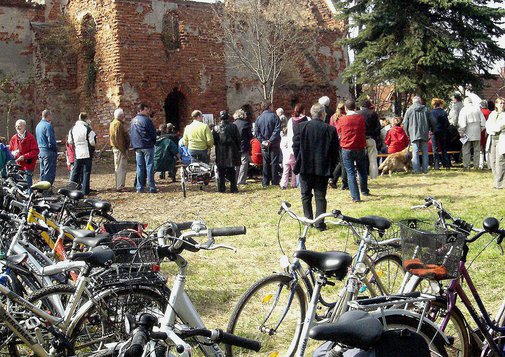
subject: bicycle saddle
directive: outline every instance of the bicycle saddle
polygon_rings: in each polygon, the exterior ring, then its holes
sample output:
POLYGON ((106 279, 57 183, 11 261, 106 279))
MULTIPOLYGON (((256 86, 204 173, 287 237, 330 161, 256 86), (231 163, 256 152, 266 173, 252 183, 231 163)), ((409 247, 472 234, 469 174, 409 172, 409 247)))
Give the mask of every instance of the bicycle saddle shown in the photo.
POLYGON ((294 257, 298 258, 308 264, 312 268, 331 276, 335 276, 338 280, 342 280, 346 275, 349 267, 352 261, 352 257, 348 253, 342 252, 317 252, 306 250, 299 250, 294 253, 294 257))
POLYGON ((111 207, 111 205, 109 202, 96 199, 91 199, 89 198, 84 200, 85 203, 90 205, 94 208, 98 210, 106 212, 110 211, 111 207))
POLYGON ((74 253, 70 260, 77 261, 83 261, 92 267, 105 267, 109 266, 113 263, 114 259, 114 252, 110 249, 106 247, 100 246, 95 248, 89 252, 84 252, 74 253))
POLYGON ((336 323, 320 325, 311 328, 309 332, 309 337, 316 340, 332 341, 350 347, 358 348, 363 350, 367 350, 376 344, 381 337, 383 331, 383 327, 379 320, 373 317, 365 311, 353 310, 345 313, 338 319, 336 323))
POLYGON ((82 199, 84 196, 83 192, 79 190, 71 190, 63 188, 62 188, 58 190, 58 193, 71 199, 74 200, 82 199))
POLYGON ((75 229, 68 227, 62 227, 63 230, 67 233, 68 233, 75 238, 82 238, 91 237, 95 237, 95 232, 90 230, 79 229, 75 229))
POLYGON ((387 219, 382 217, 376 216, 371 216, 373 215, 369 216, 361 217, 360 219, 365 225, 373 227, 380 230, 384 230, 388 229, 391 225, 391 222, 387 219))
POLYGON ((82 237, 76 238, 75 237, 74 242, 85 245, 85 246, 93 248, 106 243, 110 243, 111 241, 111 236, 108 234, 101 234, 96 236, 82 237))

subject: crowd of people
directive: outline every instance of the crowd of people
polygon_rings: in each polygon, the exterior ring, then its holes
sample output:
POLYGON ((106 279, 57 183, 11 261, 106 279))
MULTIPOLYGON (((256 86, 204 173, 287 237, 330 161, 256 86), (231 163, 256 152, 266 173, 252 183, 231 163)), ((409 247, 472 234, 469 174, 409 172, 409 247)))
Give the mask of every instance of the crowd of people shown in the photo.
MULTIPOLYGON (((500 97, 494 103, 482 102, 474 103, 470 97, 464 99, 458 94, 454 94, 451 108, 446 110, 444 100, 433 97, 430 109, 419 96, 414 97, 403 118, 380 119, 370 100, 363 100, 358 107, 355 101, 349 100, 337 103, 335 112, 330 107, 330 99, 324 96, 307 111, 303 103, 296 104, 290 116, 281 108, 275 110, 270 102, 263 102, 260 114, 254 122, 251 107, 247 104, 230 115, 227 111, 220 112, 218 125, 207 124, 201 111, 195 109, 191 114, 192 122, 185 127, 182 136, 178 135, 173 124, 162 124, 156 129, 152 120, 149 105, 143 103, 138 106, 136 116, 127 125, 122 108, 115 109, 109 130, 110 142, 114 158, 115 189, 119 192, 128 190, 126 180, 128 151, 131 147, 135 152, 136 168, 135 191, 157 193, 155 173, 159 173, 158 179, 165 179, 166 175, 176 182, 176 163, 188 165, 192 162, 216 163, 217 190, 225 193, 227 180, 232 193, 238 192, 238 186, 247 184, 248 172, 251 165, 262 169, 262 187, 278 186, 282 189, 300 187, 305 216, 312 217, 311 199, 315 197, 316 215, 326 210, 326 187, 337 188, 341 179, 341 189, 350 191, 352 201, 359 202, 362 196, 369 195, 368 180, 378 177, 380 157, 404 151, 410 156, 414 174, 429 173, 429 152, 433 152, 433 169, 451 168, 451 162, 462 160, 463 169, 483 169, 486 162, 494 175, 494 188, 504 188, 505 164, 505 100, 500 97), (458 152, 452 156, 448 154, 454 142, 458 152)), ((34 136, 26 130, 26 122, 20 118, 15 125, 16 133, 11 139, 9 145, 0 144, 0 170, 8 160, 15 160, 26 172, 26 181, 30 186, 37 159, 40 163, 40 179, 53 183, 56 175, 57 144, 49 110, 44 110, 34 136)), ((96 142, 96 135, 83 111, 68 133, 66 140, 67 163, 70 171, 69 181, 80 187, 85 195, 92 194, 90 179, 96 142)))

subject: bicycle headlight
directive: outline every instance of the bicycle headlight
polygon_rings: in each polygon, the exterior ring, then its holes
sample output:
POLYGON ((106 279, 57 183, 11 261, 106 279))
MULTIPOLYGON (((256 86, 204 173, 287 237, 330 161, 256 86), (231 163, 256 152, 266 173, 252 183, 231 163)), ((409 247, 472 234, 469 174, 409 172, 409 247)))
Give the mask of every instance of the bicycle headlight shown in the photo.
POLYGON ((280 262, 281 268, 286 269, 290 266, 290 262, 288 257, 286 255, 282 255, 280 259, 280 262))
POLYGON ((355 268, 355 272, 359 274, 364 274, 366 272, 367 268, 365 264, 361 262, 360 262, 356 264, 355 268))

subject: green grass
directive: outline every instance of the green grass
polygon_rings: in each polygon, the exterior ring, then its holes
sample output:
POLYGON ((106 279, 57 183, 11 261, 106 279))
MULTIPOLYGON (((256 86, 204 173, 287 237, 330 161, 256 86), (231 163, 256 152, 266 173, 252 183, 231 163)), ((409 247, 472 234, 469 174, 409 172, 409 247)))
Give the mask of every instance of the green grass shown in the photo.
MULTIPOLYGON (((92 178, 92 187, 100 191, 99 197, 111 201, 114 208, 114 216, 120 219, 145 221, 152 229, 166 220, 181 221, 201 219, 210 227, 238 226, 246 225, 247 235, 231 237, 216 237, 217 242, 237 247, 237 253, 228 250, 206 251, 196 253, 184 252, 184 257, 189 261, 189 273, 187 279, 187 289, 208 327, 226 327, 231 311, 243 292, 255 281, 271 272, 281 270, 279 263, 281 253, 277 240, 278 210, 282 199, 292 203, 292 209, 298 214, 302 214, 299 189, 282 190, 274 186, 263 191, 259 182, 240 187, 240 194, 217 194, 214 182, 202 192, 195 186, 190 186, 187 199, 183 199, 179 183, 170 183, 166 180, 159 183, 160 193, 156 194, 117 193, 110 190, 114 181, 113 170, 110 161, 96 165, 92 178)), ((462 172, 461 168, 449 171, 430 171, 429 175, 396 174, 391 177, 380 177, 368 183, 372 194, 359 204, 352 203, 349 192, 329 188, 327 197, 329 210, 338 209, 348 216, 380 215, 395 221, 409 217, 432 218, 433 211, 411 211, 410 206, 421 204, 425 196, 433 196, 442 201, 449 212, 480 227, 484 217, 494 216, 501 220, 505 215, 505 192, 492 188, 492 177, 489 171, 462 172)), ((504 294, 502 266, 504 258, 496 244, 492 244, 482 254, 472 267, 470 272, 489 311, 495 312, 504 294)), ((311 231, 307 244, 309 250, 337 250, 346 248, 351 253, 355 252, 356 246, 346 239, 346 232, 336 226, 325 232, 311 231)), ((292 254, 296 245, 298 225, 287 217, 281 223, 280 238, 284 249, 288 255, 292 254)), ((471 246, 470 259, 485 245, 490 236, 485 236, 482 240, 471 246)), ((164 269, 171 277, 176 273, 175 265, 166 263, 164 269)), ((130 165, 129 182, 133 181, 134 167, 130 165)))

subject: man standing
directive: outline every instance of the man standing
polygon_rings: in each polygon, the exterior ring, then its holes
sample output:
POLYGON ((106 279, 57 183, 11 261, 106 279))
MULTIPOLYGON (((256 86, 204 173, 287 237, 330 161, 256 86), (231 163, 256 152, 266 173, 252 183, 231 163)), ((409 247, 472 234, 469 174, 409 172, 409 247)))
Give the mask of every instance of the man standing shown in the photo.
POLYGON ((55 135, 53 127, 51 123, 52 117, 50 110, 45 109, 42 113, 42 118, 36 128, 36 137, 39 150, 40 170, 40 181, 47 181, 53 184, 55 179, 56 174, 57 152, 57 147, 55 135))
MULTIPOLYGON (((300 174, 300 180, 301 198, 305 218, 313 219, 312 197, 314 192, 316 211, 316 216, 326 212, 327 203, 326 196, 329 176, 330 178, 336 165, 336 157, 335 153, 338 152, 338 145, 337 134, 335 128, 324 123, 325 115, 325 109, 323 105, 316 103, 311 108, 310 113, 313 120, 300 123, 296 129, 293 139, 293 149, 296 160, 294 171, 295 174, 300 174)), ((316 228, 323 232, 326 228, 325 223, 321 222, 316 228)))
POLYGON ((337 130, 340 140, 340 145, 342 149, 342 154, 343 164, 347 174, 348 183, 351 196, 354 202, 361 202, 360 195, 356 177, 356 171, 358 172, 361 192, 365 197, 370 194, 368 189, 366 159, 366 122, 364 116, 356 112, 356 104, 354 100, 350 99, 345 102, 346 115, 340 117, 337 123, 337 130))
POLYGON ((39 151, 35 137, 26 130, 26 122, 22 119, 18 119, 15 124, 16 134, 11 138, 9 148, 16 162, 25 172, 25 179, 29 189, 32 185, 33 179, 33 172, 39 151))
POLYGON ((133 118, 130 124, 130 131, 131 145, 136 153, 136 172, 137 176, 136 185, 136 191, 140 193, 144 192, 146 187, 146 179, 147 181, 149 193, 156 193, 157 191, 154 179, 154 148, 156 141, 156 130, 149 116, 150 112, 150 107, 146 104, 142 103, 137 106, 138 115, 133 118))
POLYGON ((335 113, 335 111, 330 108, 330 98, 326 96, 324 96, 318 99, 319 104, 323 105, 325 109, 325 116, 324 121, 326 124, 330 124, 330 119, 335 113))
POLYGON ((68 137, 68 143, 74 147, 75 157, 73 168, 71 173, 70 182, 76 182, 81 177, 82 190, 85 196, 90 193, 90 178, 92 166, 92 158, 94 153, 96 142, 96 135, 87 122, 87 113, 81 112, 74 126, 70 129, 68 137))
POLYGON ((457 128, 458 127, 458 123, 459 115, 460 112, 464 106, 463 102, 462 104, 462 99, 461 94, 457 93, 456 92, 453 96, 452 101, 452 105, 450 109, 448 117, 449 119, 449 123, 457 128))
POLYGON ((405 118, 403 123, 405 131, 409 137, 412 147, 412 161, 414 173, 419 174, 421 171, 419 156, 419 151, 422 151, 422 172, 426 174, 428 173, 428 134, 430 129, 428 115, 429 117, 429 110, 422 104, 422 100, 419 96, 415 96, 412 101, 413 103, 408 109, 405 115, 405 118))
POLYGON ((378 153, 377 149, 377 145, 380 141, 381 126, 378 115, 372 108, 372 104, 370 100, 364 99, 361 105, 361 109, 358 113, 365 117, 366 127, 366 142, 367 154, 369 165, 369 170, 368 172, 371 179, 377 178, 378 174, 378 170, 377 157, 378 153))
POLYGON ((479 168, 480 154, 480 147, 481 133, 486 125, 485 117, 478 106, 474 106, 471 98, 467 97, 464 101, 464 106, 459 114, 458 123, 460 136, 465 140, 462 147, 462 152, 463 166, 466 171, 470 168, 471 152, 471 148, 473 148, 473 164, 475 169, 479 168))
POLYGON ((271 184, 275 186, 279 185, 280 177, 280 168, 279 163, 281 150, 280 149, 280 142, 281 122, 278 116, 272 110, 272 104, 269 102, 262 102, 263 113, 257 118, 255 128, 255 136, 260 141, 261 145, 263 165, 263 174, 262 185, 264 189, 271 184))
POLYGON ((247 120, 245 110, 239 109, 232 115, 235 120, 233 124, 238 128, 240 134, 241 140, 240 150, 241 158, 241 165, 236 167, 237 180, 237 184, 246 184, 248 169, 251 153, 251 141, 253 137, 250 122, 247 120))
POLYGON ((241 137, 238 127, 229 122, 229 115, 227 111, 221 111, 220 114, 221 123, 219 125, 215 126, 213 132, 216 149, 216 164, 218 172, 218 176, 217 180, 218 186, 218 192, 224 193, 226 180, 230 181, 230 192, 234 193, 238 192, 237 183, 237 178, 235 169, 240 163, 240 157, 241 137))
POLYGON ((208 164, 210 160, 209 151, 214 144, 214 139, 211 131, 208 125, 203 122, 203 113, 199 110, 194 110, 191 115, 194 121, 185 128, 183 136, 184 144, 188 149, 192 159, 192 161, 200 161, 208 164))
POLYGON ((127 169, 127 153, 130 143, 129 135, 124 126, 124 118, 125 118, 123 109, 119 108, 114 111, 114 118, 110 125, 109 131, 110 139, 110 145, 111 145, 114 157, 115 175, 115 183, 116 191, 121 192, 126 190, 125 185, 127 169))

